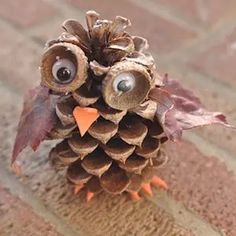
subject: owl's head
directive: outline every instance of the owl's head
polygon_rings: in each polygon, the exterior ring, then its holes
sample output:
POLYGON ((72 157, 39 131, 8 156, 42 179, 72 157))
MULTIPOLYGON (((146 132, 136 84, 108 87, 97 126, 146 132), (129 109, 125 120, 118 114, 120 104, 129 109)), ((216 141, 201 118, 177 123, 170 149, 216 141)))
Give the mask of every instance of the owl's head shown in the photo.
POLYGON ((53 40, 48 43, 42 58, 41 66, 42 84, 48 87, 53 93, 58 93, 62 96, 70 94, 78 103, 81 107, 96 106, 96 103, 103 103, 104 105, 117 110, 130 110, 135 109, 147 101, 149 92, 152 88, 161 84, 161 82, 156 75, 154 61, 151 55, 146 52, 148 48, 147 42, 144 38, 136 36, 132 36, 125 31, 130 24, 128 19, 118 16, 112 21, 104 20, 100 20, 98 14, 92 10, 86 13, 86 19, 88 30, 85 30, 81 24, 74 20, 68 20, 63 23, 64 31, 57 40, 53 40))

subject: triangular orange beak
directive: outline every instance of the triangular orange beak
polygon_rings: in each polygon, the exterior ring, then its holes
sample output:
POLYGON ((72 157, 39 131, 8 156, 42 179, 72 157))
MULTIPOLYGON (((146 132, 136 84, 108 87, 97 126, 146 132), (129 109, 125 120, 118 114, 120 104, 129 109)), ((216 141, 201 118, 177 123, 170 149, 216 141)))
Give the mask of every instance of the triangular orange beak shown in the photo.
POLYGON ((87 131, 90 127, 98 118, 100 116, 97 109, 88 107, 82 107, 76 106, 73 111, 73 115, 75 119, 77 124, 80 131, 81 136, 83 136, 87 131))

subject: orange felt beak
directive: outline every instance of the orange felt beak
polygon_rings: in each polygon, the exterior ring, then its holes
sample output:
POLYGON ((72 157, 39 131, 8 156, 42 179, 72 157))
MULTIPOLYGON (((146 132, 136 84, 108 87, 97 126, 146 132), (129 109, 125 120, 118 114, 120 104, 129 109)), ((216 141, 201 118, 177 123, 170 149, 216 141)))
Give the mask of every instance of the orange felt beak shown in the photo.
POLYGON ((73 115, 75 119, 79 129, 81 136, 83 136, 87 131, 90 127, 98 118, 100 116, 97 109, 88 107, 82 107, 76 106, 73 111, 73 115))

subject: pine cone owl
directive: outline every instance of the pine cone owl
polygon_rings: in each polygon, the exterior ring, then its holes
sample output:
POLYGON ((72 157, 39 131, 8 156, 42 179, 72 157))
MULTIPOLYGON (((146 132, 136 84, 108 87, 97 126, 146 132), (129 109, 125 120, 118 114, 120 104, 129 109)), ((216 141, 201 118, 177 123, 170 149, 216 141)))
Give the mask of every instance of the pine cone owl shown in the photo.
POLYGON ((132 198, 138 200, 140 190, 152 195, 150 184, 167 189, 166 183, 155 175, 159 167, 166 163, 167 159, 162 144, 169 140, 174 141, 181 137, 182 130, 205 124, 220 123, 229 126, 221 113, 215 112, 208 112, 191 92, 183 88, 177 81, 169 79, 166 74, 163 79, 157 72, 153 57, 147 52, 148 46, 147 40, 141 37, 133 36, 126 32, 126 28, 131 25, 128 19, 118 16, 112 21, 100 19, 99 15, 92 10, 86 13, 87 31, 77 20, 68 20, 63 23, 64 32, 58 38, 47 43, 41 62, 41 85, 26 96, 13 152, 13 163, 21 150, 29 144, 35 150, 42 140, 59 139, 59 143, 52 149, 49 155, 50 160, 57 169, 66 168, 66 178, 75 188, 75 193, 85 187, 88 201, 96 194, 103 191, 113 194, 128 192, 132 198))

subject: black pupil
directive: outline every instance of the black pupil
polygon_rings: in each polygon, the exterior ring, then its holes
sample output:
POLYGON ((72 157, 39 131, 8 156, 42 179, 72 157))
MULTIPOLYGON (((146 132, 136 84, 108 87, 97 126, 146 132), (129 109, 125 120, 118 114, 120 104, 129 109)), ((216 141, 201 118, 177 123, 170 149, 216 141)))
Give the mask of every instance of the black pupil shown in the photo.
POLYGON ((132 86, 131 85, 129 82, 130 81, 124 80, 119 82, 117 87, 118 89, 119 90, 123 92, 126 92, 130 90, 132 86))
POLYGON ((65 82, 69 80, 70 80, 71 75, 71 71, 66 67, 61 67, 57 72, 57 76, 58 80, 63 81, 61 82, 65 82))

